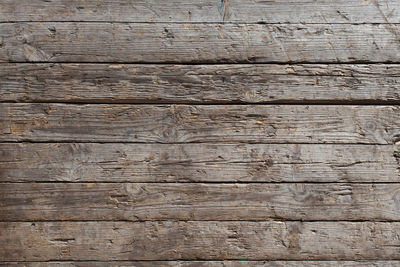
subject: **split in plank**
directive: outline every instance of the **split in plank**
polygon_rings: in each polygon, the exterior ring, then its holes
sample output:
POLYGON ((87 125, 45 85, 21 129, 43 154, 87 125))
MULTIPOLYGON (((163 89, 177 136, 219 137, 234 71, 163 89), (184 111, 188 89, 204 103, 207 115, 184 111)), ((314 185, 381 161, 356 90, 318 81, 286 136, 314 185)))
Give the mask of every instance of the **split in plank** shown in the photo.
POLYGON ((393 221, 400 221, 400 184, 309 184, 305 183, 287 184, 233 184, 169 183, 85 183, 9 183, 0 185, 0 221, 53 221, 72 220, 95 221, 99 220, 112 221, 122 220, 137 221, 171 220, 176 221, 227 221, 263 221, 273 219, 315 221, 334 220, 358 221, 362 220, 393 221))
POLYGON ((0 250, 0 261, 89 260, 171 260, 186 259, 221 260, 225 259, 277 260, 356 260, 361 259, 400 260, 400 242, 399 237, 400 223, 396 222, 247 222, 180 222, 165 221, 161 222, 12 222, 0 223, 0 244, 8 244, 0 250))
POLYGON ((229 261, 225 260, 217 261, 200 261, 193 260, 189 261, 102 261, 67 261, 25 262, 8 262, 0 263, 0 266, 25 267, 89 267, 87 266, 96 267, 119 267, 122 265, 126 267, 152 267, 156 266, 163 267, 241 267, 246 266, 269 267, 383 267, 381 266, 390 267, 396 267, 400 265, 400 261, 390 260, 385 261, 381 260, 342 261, 257 261, 245 260, 229 261))
POLYGON ((1 42, 0 51, 0 62, 102 62, 157 63, 222 63, 261 62, 266 63, 279 62, 284 63, 291 62, 330 63, 341 62, 345 63, 358 62, 400 62, 400 52, 399 41, 400 25, 380 24, 281 24, 277 25, 245 24, 170 24, 124 23, 7 23, 1 24, 0 31, 1 42))
POLYGON ((66 2, 62 0, 45 1, 39 0, 31 0, 27 2, 23 0, 3 0, 0 15, 0 22, 15 21, 91 21, 95 22, 104 21, 138 22, 230 22, 255 23, 259 22, 276 23, 400 23, 400 18, 399 14, 400 4, 397 0, 334 0, 321 0, 317 1, 301 0, 290 1, 284 0, 263 1, 259 0, 254 1, 248 0, 204 0, 200 2, 195 0, 178 1, 174 0, 165 1, 149 0, 130 0, 124 1, 102 0, 87 0, 83 1, 73 0, 66 2))
POLYGON ((209 142, 284 143, 354 143, 377 144, 392 144, 398 141, 400 136, 400 116, 399 107, 393 106, 347 106, 265 105, 112 105, 99 104, 85 105, 61 104, 26 104, 0 103, 0 141, 20 141, 113 142, 166 143, 209 142))
POLYGON ((302 65, 172 65, 114 64, 0 64, 0 101, 36 102, 125 103, 184 103, 188 104, 205 103, 366 103, 400 103, 400 94, 397 89, 400 82, 400 65, 367 65, 345 65, 341 64, 317 65, 312 64, 302 65))
POLYGON ((75 182, 236 182, 355 182, 363 183, 374 182, 400 182, 399 171, 399 152, 397 146, 387 145, 355 145, 349 144, 341 145, 319 144, 246 144, 140 144, 56 143, 1 143, 0 148, 0 182, 52 182, 56 181, 75 182))

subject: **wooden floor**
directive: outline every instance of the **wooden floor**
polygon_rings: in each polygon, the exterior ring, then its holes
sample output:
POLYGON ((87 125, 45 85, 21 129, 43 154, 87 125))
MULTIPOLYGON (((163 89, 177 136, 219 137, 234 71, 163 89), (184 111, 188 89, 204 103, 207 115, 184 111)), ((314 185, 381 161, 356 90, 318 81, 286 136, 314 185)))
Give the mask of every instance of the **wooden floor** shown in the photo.
POLYGON ((63 266, 182 266, 238 267, 244 266, 400 266, 400 0, 164 0, 69 0, 2 0, 0 6, 0 266, 63 266))

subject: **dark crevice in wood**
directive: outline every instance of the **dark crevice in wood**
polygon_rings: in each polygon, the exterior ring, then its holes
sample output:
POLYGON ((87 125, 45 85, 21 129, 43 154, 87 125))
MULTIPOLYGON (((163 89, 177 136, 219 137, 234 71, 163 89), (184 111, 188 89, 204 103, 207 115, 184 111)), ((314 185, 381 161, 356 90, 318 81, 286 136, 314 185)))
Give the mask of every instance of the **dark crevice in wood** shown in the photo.
MULTIPOLYGON (((33 143, 31 144, 40 143, 58 144, 60 143, 71 144, 75 143, 100 144, 160 144, 169 145, 192 144, 245 144, 276 144, 311 145, 369 145, 367 146, 376 145, 385 146, 393 144, 373 143, 365 143, 359 142, 360 143, 337 142, 333 143, 329 142, 286 142, 288 141, 281 142, 277 141, 265 142, 239 141, 232 143, 231 141, 209 142, 205 141, 175 142, 151 142, 153 143, 145 142, 141 142, 125 141, 121 142, 109 141, 104 141, 78 140, 51 140, 51 139, 43 141, 38 140, 24 139, 20 139, 15 141, 9 140, 0 141, 0 144, 13 143, 33 143)), ((395 144, 396 142, 392 143, 395 144)))
POLYGON ((217 220, 197 220, 189 219, 191 220, 175 219, 169 219, 143 220, 139 219, 131 220, 126 219, 124 220, 119 219, 117 220, 108 220, 104 219, 100 220, 46 220, 1 220, 0 223, 55 223, 60 222, 83 223, 98 223, 105 222, 128 223, 134 223, 157 222, 184 222, 182 223, 198 222, 252 222, 256 223, 261 222, 302 222, 306 223, 321 222, 332 222, 355 223, 362 223, 366 222, 377 223, 387 223, 387 224, 400 222, 400 220, 379 220, 363 219, 351 220, 353 219, 345 220, 341 219, 337 220, 307 220, 291 219, 287 219, 279 217, 275 217, 271 216, 266 219, 258 219, 249 220, 251 219, 217 220))
POLYGON ((260 106, 277 105, 294 105, 337 106, 341 105, 350 106, 387 106, 400 105, 400 100, 305 100, 297 101, 293 100, 287 101, 283 100, 273 101, 247 102, 239 101, 201 101, 203 102, 195 101, 173 101, 175 102, 165 101, 149 102, 140 100, 136 101, 130 100, 122 100, 124 99, 107 101, 96 99, 91 99, 67 101, 61 101, 54 99, 55 100, 25 101, 4 101, 0 100, 0 103, 7 103, 11 104, 15 103, 36 104, 53 104, 76 105, 99 105, 103 104, 122 105, 177 105, 197 105, 201 106, 210 105, 217 105, 221 106, 228 105, 250 105, 248 106, 256 105, 260 106))
POLYGON ((7 21, 0 21, 0 24, 7 24, 30 23, 87 23, 118 24, 170 24, 190 24, 197 25, 206 24, 229 25, 293 25, 355 25, 400 25, 400 22, 393 22, 395 23, 387 22, 331 22, 327 23, 315 22, 269 22, 263 21, 251 22, 247 22, 211 21, 196 22, 190 21, 176 21, 178 22, 170 21, 158 21, 154 22, 144 21, 117 21, 87 20, 45 20, 41 21, 33 20, 34 21, 26 20, 17 21, 13 20, 7 21))
POLYGON ((343 260, 321 259, 309 259, 305 260, 287 259, 274 260, 266 259, 257 260, 255 259, 214 259, 210 260, 206 259, 193 259, 171 260, 167 259, 165 260, 111 260, 107 261, 103 260, 65 260, 53 259, 55 260, 39 261, 30 260, 28 261, 0 261, 0 263, 12 264, 19 263, 75 263, 73 262, 80 263, 131 263, 129 262, 136 263, 144 262, 153 263, 158 263, 169 262, 173 263, 196 262, 200 262, 205 263, 212 262, 223 263, 228 261, 237 262, 249 263, 253 262, 274 263, 281 263, 294 262, 298 263, 305 262, 335 262, 339 263, 354 262, 359 263, 388 262, 392 261, 399 262, 395 259, 379 259, 347 260, 343 260))
POLYGON ((378 184, 382 185, 389 184, 400 184, 400 182, 350 182, 338 181, 332 182, 308 181, 300 182, 282 181, 278 182, 262 181, 187 181, 171 182, 167 181, 155 182, 139 181, 135 182, 107 181, 89 181, 91 180, 83 181, 85 180, 77 181, 50 181, 17 181, 13 182, 5 181, 7 182, 0 181, 0 184, 216 184, 220 185, 249 184, 301 184, 305 185, 310 184, 338 184, 345 185, 349 184, 351 185, 355 184, 372 185, 378 184))
POLYGON ((301 65, 316 65, 320 64, 329 65, 354 65, 361 64, 376 65, 383 64, 400 65, 400 61, 376 61, 362 60, 344 61, 346 62, 338 61, 287 61, 283 62, 279 61, 228 61, 224 60, 200 61, 194 60, 186 62, 174 61, 96 61, 98 62, 90 61, 24 61, 17 61, 10 60, 6 61, 0 61, 0 64, 9 64, 13 63, 18 64, 122 64, 127 65, 131 64, 142 65, 195 65, 193 66, 202 65, 301 65))
MULTIPOLYGON (((163 145, 167 146, 172 145, 178 145, 183 144, 189 145, 192 143, 198 144, 199 143, 194 142, 190 142, 164 143, 148 143, 144 142, 140 143, 136 142, 117 142, 113 141, 107 142, 91 141, 87 142, 83 141, 1 141, 0 144, 36 144, 34 143, 45 144, 47 143, 52 144, 69 144, 73 143, 86 144, 131 144, 152 145, 156 144, 159 145, 163 145)), ((347 145, 373 146, 385 146, 392 147, 392 144, 385 144, 377 143, 379 144, 363 143, 316 143, 303 142, 293 143, 286 143, 281 144, 296 145, 336 145, 340 146, 347 145)), ((222 142, 224 143, 216 142, 201 142, 200 144, 217 145, 232 145, 243 144, 240 142, 222 142)), ((259 142, 249 142, 245 144, 255 145, 259 144, 263 144, 267 145, 271 143, 259 142)), ((280 144, 282 143, 277 143, 280 144)))

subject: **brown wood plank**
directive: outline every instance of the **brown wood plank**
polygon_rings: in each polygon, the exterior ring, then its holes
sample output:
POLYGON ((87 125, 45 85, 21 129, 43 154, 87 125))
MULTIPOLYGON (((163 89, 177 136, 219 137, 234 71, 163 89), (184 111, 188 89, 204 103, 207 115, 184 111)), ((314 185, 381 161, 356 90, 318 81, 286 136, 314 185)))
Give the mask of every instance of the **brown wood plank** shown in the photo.
POLYGON ((80 182, 267 182, 399 182, 398 147, 389 145, 373 145, 285 144, 175 144, 89 144, 85 143, 65 144, 25 143, 21 144, 3 143, 0 147, 0 182, 51 182, 55 181, 80 182))
POLYGON ((376 0, 372 1, 344 0, 321 0, 315 1, 299 0, 289 1, 285 0, 263 1, 237 0, 224 0, 220 1, 206 0, 201 1, 191 0, 181 1, 171 0, 167 1, 147 0, 134 0, 120 1, 104 0, 100 1, 96 0, 70 0, 66 2, 62 0, 43 1, 37 0, 24 1, 20 0, 2 0, 0 14, 0 21, 113 21, 136 22, 239 22, 254 23, 258 22, 277 23, 386 23, 400 23, 399 13, 400 5, 397 0, 376 0))
POLYGON ((268 106, 262 105, 201 105, 197 106, 181 105, 107 105, 35 104, 15 104, 1 103, 0 108, 0 141, 51 141, 120 142, 181 143, 192 142, 246 142, 275 143, 354 143, 377 144, 392 144, 399 140, 400 126, 400 115, 399 108, 394 106, 327 106, 281 105, 268 106))
POLYGON ((0 55, 0 62, 144 62, 148 63, 177 62, 184 63, 205 62, 209 63, 268 62, 318 62, 400 62, 399 31, 399 25, 379 24, 286 24, 279 25, 243 24, 183 24, 121 23, 55 23, 2 23, 0 29, 1 42, 0 55))
POLYGON ((349 65, 338 64, 320 65, 311 64, 301 65, 160 65, 111 64, 0 64, 0 101, 66 102, 139 103, 239 103, 316 103, 376 103, 400 101, 398 86, 400 82, 400 66, 395 64, 349 65))
POLYGON ((0 242, 7 245, 0 252, 0 261, 34 261, 57 260, 154 260, 201 259, 213 260, 217 259, 286 260, 300 260, 323 259, 328 260, 387 259, 396 260, 400 259, 400 242, 399 237, 400 223, 396 222, 225 222, 179 222, 166 221, 162 222, 14 222, 0 223, 0 242))
POLYGON ((309 184, 305 183, 287 184, 242 184, 156 183, 98 183, 94 184, 56 183, 13 184, 2 184, 0 188, 0 221, 73 220, 104 220, 108 221, 121 220, 139 221, 158 220, 231 221, 243 220, 260 221, 279 218, 285 220, 356 220, 400 221, 400 184, 309 184))
POLYGON ((118 267, 122 265, 124 266, 139 267, 155 267, 153 266, 168 267, 176 266, 183 267, 239 267, 246 266, 269 267, 287 267, 285 266, 294 267, 337 267, 335 266, 344 267, 383 267, 381 266, 395 267, 400 265, 400 261, 391 260, 372 260, 350 261, 248 261, 244 260, 230 261, 225 260, 223 261, 199 261, 193 260, 195 261, 110 261, 106 262, 92 261, 87 261, 47 262, 8 262, 0 263, 0 266, 27 267, 73 267, 118 267))

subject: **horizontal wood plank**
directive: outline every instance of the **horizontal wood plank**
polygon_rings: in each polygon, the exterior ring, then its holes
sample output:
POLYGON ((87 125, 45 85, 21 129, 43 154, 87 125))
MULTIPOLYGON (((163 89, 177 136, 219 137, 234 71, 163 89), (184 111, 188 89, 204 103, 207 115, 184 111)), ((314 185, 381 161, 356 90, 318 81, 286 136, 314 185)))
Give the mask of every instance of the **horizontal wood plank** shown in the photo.
POLYGON ((195 0, 180 1, 172 0, 160 2, 156 0, 134 0, 120 1, 104 0, 100 1, 96 0, 71 0, 67 2, 60 0, 45 1, 37 0, 32 0, 28 2, 21 0, 3 0, 0 12, 0 21, 113 21, 136 22, 239 22, 254 23, 258 22, 277 23, 387 23, 400 23, 399 13, 400 5, 397 0, 376 0, 372 1, 344 0, 321 0, 317 1, 297 0, 293 1, 279 0, 270 1, 230 0, 215 1, 211 0, 204 0, 200 2, 195 0))
POLYGON ((202 142, 240 142, 279 143, 354 143, 377 144, 392 144, 399 140, 400 130, 400 116, 399 107, 393 106, 317 106, 295 105, 275 105, 271 106, 259 105, 201 105, 197 106, 181 105, 106 105, 102 104, 86 105, 56 104, 17 104, 1 103, 0 108, 0 141, 41 141, 128 142, 171 143, 202 142))
POLYGON ((398 234, 400 230, 400 223, 396 222, 264 222, 179 222, 165 221, 163 222, 15 222, 0 223, 0 242, 7 245, 0 252, 0 260, 5 261, 85 260, 157 260, 202 259, 213 260, 217 259, 286 260, 300 260, 323 259, 329 260, 384 259, 400 260, 400 242, 398 234))
POLYGON ((61 183, 17 184, 2 184, 0 188, 0 221, 25 221, 48 220, 54 221, 67 220, 104 220, 108 221, 121 220, 139 221, 160 220, 183 220, 206 221, 267 220, 279 218, 285 220, 358 220, 400 221, 400 184, 394 184, 235 184, 163 183, 128 183, 124 184, 114 183, 79 184, 71 183, 67 184, 61 183))
POLYGON ((0 182, 52 182, 56 181, 77 182, 361 182, 400 182, 399 178, 398 147, 389 145, 373 145, 285 144, 192 144, 97 144, 79 143, 65 144, 25 143, 21 144, 3 143, 0 147, 0 182))
POLYGON ((0 266, 27 267, 108 267, 119 267, 122 265, 132 267, 152 267, 156 266, 165 267, 238 267, 246 266, 269 267, 304 267, 365 267, 383 267, 381 266, 394 267, 399 266, 400 261, 390 260, 372 260, 350 261, 252 261, 244 260, 230 261, 226 260, 222 261, 198 261, 195 260, 191 261, 102 261, 65 261, 59 262, 55 261, 51 262, 48 261, 44 262, 8 262, 0 263, 0 266))
POLYGON ((338 64, 320 65, 309 64, 303 65, 165 65, 105 64, 7 64, 0 64, 0 101, 62 102, 109 103, 184 103, 188 104, 205 103, 334 103, 387 103, 400 102, 398 87, 400 80, 400 66, 395 64, 351 65, 338 64))
POLYGON ((286 24, 279 25, 243 24, 168 24, 131 23, 7 23, 1 24, 0 62, 120 62, 161 63, 166 62, 197 63, 280 62, 331 62, 400 62, 400 49, 398 45, 399 25, 377 24, 286 24))

